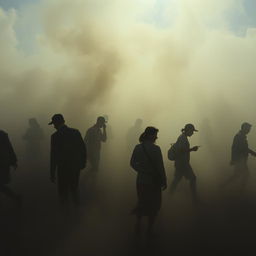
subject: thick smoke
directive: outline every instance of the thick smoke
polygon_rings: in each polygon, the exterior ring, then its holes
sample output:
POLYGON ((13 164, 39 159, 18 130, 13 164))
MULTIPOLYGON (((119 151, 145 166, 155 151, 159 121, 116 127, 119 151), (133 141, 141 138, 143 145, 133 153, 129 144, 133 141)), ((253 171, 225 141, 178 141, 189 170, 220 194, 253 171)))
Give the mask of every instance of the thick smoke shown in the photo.
MULTIPOLYGON (((83 130, 100 114, 108 114, 116 133, 120 136, 124 136, 125 132, 138 116, 143 118, 145 125, 151 124, 160 128, 159 143, 166 149, 170 142, 174 141, 185 123, 192 122, 198 127, 203 129, 204 120, 208 120, 212 132, 210 136, 213 141, 221 141, 221 145, 214 145, 215 152, 219 151, 219 156, 228 162, 230 143, 235 132, 239 129, 241 122, 248 121, 254 124, 254 114, 250 111, 254 108, 256 45, 255 29, 251 28, 242 36, 234 32, 229 24, 229 18, 232 13, 243 14, 243 0, 171 1, 135 1, 97 0, 91 1, 45 0, 33 5, 25 6, 18 11, 1 9, 0 14, 1 37, 0 50, 2 64, 0 68, 1 90, 0 96, 2 127, 14 133, 18 132, 19 124, 23 125, 27 118, 34 116, 46 123, 51 115, 58 112, 63 113, 70 124, 83 130)), ((208 143, 195 136, 194 143, 208 143)))
MULTIPOLYGON (((246 121, 254 125, 248 137, 250 147, 256 150, 255 105, 256 28, 243 27, 234 30, 230 21, 232 16, 246 16, 243 0, 38 0, 31 4, 23 5, 18 9, 0 9, 0 84, 1 88, 0 99, 1 129, 7 131, 18 156, 19 167, 13 178, 12 186, 24 196, 24 216, 13 218, 16 213, 11 209, 7 214, 3 213, 3 237, 4 245, 20 254, 33 255, 86 255, 113 255, 113 247, 121 254, 136 255, 126 249, 133 246, 129 244, 134 222, 128 215, 136 201, 135 174, 129 167, 130 152, 127 148, 126 134, 137 118, 143 119, 143 130, 147 125, 159 127, 158 142, 162 149, 169 185, 173 176, 173 162, 167 161, 166 153, 171 143, 175 142, 185 124, 192 122, 199 131, 190 140, 191 146, 200 145, 198 152, 191 152, 191 161, 196 175, 200 198, 206 201, 205 212, 196 210, 189 205, 189 185, 181 183, 173 199, 166 191, 163 195, 163 206, 157 224, 162 228, 156 255, 161 255, 161 250, 174 254, 182 248, 189 251, 183 255, 192 254, 193 248, 207 246, 221 250, 230 239, 230 249, 239 244, 244 251, 247 244, 254 245, 253 235, 248 239, 248 234, 255 234, 254 218, 256 209, 244 204, 232 204, 232 198, 235 194, 219 190, 219 184, 233 172, 229 165, 231 143, 242 122, 246 121), (97 181, 90 179, 89 168, 82 170, 80 184, 82 203, 80 219, 77 214, 67 220, 58 213, 56 187, 49 180, 49 138, 54 129, 47 124, 54 113, 62 113, 68 125, 79 129, 83 136, 88 127, 92 125, 98 115, 108 115, 107 132, 109 136, 101 151, 101 166, 97 181), (42 149, 35 159, 26 152, 26 141, 22 138, 28 126, 28 118, 36 117, 45 134, 41 142, 42 149)), ((247 192, 251 195, 255 187, 256 175, 252 172, 247 192)), ((251 158, 249 164, 251 170, 256 167, 255 159, 251 158)))

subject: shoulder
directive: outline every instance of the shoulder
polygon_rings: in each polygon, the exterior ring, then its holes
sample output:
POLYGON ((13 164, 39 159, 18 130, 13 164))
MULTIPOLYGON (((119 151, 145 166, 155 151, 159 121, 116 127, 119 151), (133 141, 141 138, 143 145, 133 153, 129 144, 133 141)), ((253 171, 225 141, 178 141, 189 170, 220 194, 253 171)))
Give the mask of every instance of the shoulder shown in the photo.
POLYGON ((58 131, 57 130, 53 133, 52 133, 51 137, 54 137, 58 135, 58 131))
POLYGON ((234 136, 234 141, 240 141, 245 139, 244 135, 243 137, 242 134, 240 132, 238 133, 234 136))
POLYGON ((134 147, 133 152, 136 153, 143 151, 142 150, 142 144, 138 144, 134 147))
POLYGON ((187 141, 187 137, 183 134, 182 134, 178 137, 177 142, 180 143, 187 141))
POLYGON ((74 128, 68 128, 70 127, 67 128, 70 132, 75 133, 80 133, 78 129, 74 128))
POLYGON ((137 144, 134 148, 134 150, 138 150, 142 148, 142 144, 137 144))
POLYGON ((149 143, 145 144, 145 147, 152 152, 160 152, 161 150, 159 146, 153 143, 149 143))
POLYGON ((162 152, 160 146, 153 144, 152 150, 154 153, 155 154, 159 156, 160 155, 162 155, 162 152))
POLYGON ((161 151, 161 150, 160 146, 156 145, 157 144, 152 144, 152 149, 156 151, 161 151))
POLYGON ((8 135, 5 131, 1 130, 0 131, 0 136, 8 136, 8 135))
POLYGON ((63 135, 67 136, 68 137, 80 137, 81 135, 79 130, 75 128, 65 127, 67 128, 63 131, 63 135))
POLYGON ((86 133, 91 133, 95 130, 95 126, 91 126, 93 127, 88 128, 86 133))

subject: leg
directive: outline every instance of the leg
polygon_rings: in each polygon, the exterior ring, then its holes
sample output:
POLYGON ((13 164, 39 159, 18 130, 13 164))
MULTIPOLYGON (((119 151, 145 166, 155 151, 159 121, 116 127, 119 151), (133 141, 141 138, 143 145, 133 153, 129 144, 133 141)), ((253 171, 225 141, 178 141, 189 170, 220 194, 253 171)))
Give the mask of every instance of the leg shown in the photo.
POLYGON ((177 186, 181 180, 183 176, 177 173, 176 172, 172 183, 170 188, 170 192, 172 195, 175 191, 177 186))
POLYGON ((247 177, 249 173, 247 163, 246 161, 239 161, 241 162, 237 162, 234 166, 234 171, 233 175, 224 182, 221 186, 224 187, 234 182, 234 181, 242 178, 242 180, 244 179, 242 187, 243 186, 245 186, 247 182, 248 178, 249 177, 247 177))
POLYGON ((152 233, 154 224, 156 219, 156 215, 151 215, 149 216, 148 217, 148 224, 147 235, 151 235, 152 233))
POLYGON ((59 199, 61 204, 66 204, 68 200, 68 192, 69 188, 68 183, 69 177, 68 177, 65 169, 59 169, 57 173, 58 173, 58 189, 59 199))
POLYGON ((80 170, 78 169, 74 169, 76 170, 73 170, 72 176, 70 180, 71 184, 70 182, 70 186, 72 197, 72 201, 73 199, 74 204, 79 205, 80 203, 79 190, 79 186, 80 170))
POLYGON ((12 191, 13 190, 6 185, 0 185, 0 192, 7 196, 8 197, 16 201, 16 202, 20 202, 21 198, 19 195, 12 191))
POLYGON ((241 170, 241 192, 242 194, 245 190, 250 176, 250 174, 249 170, 247 166, 246 167, 245 165, 243 170, 241 170))
POLYGON ((138 214, 137 214, 136 218, 137 216, 136 220, 135 227, 135 233, 138 234, 140 233, 141 229, 141 224, 142 216, 138 214))
POLYGON ((197 188, 196 181, 196 176, 194 176, 194 177, 190 179, 190 187, 193 201, 196 202, 198 202, 197 188))
POLYGON ((197 179, 195 175, 191 166, 188 166, 186 172, 186 178, 189 180, 190 184, 190 188, 193 201, 197 203, 198 201, 197 186, 196 181, 197 179))
POLYGON ((92 170, 94 171, 98 171, 99 169, 100 155, 100 151, 96 151, 93 153, 92 160, 92 170))
POLYGON ((234 172, 225 182, 221 184, 221 187, 225 187, 230 184, 234 182, 235 180, 239 179, 240 175, 235 169, 234 172))

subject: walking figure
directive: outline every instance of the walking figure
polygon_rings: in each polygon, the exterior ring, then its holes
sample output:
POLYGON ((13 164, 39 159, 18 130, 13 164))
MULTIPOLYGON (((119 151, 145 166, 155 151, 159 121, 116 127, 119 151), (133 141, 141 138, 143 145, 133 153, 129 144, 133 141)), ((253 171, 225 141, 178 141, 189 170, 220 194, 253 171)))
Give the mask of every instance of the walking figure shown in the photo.
POLYGON ((75 205, 79 205, 79 194, 78 189, 80 173, 81 169, 85 168, 86 164, 86 148, 83 140, 80 133, 77 129, 69 128, 65 123, 64 117, 60 114, 56 114, 52 117, 52 121, 48 125, 54 125, 54 127, 57 131, 51 135, 51 152, 50 156, 51 166, 50 174, 51 176, 51 180, 54 184, 56 181, 56 170, 57 172, 58 190, 60 202, 64 204, 68 201, 68 197, 70 194, 75 205))
POLYGON ((37 159, 41 156, 41 143, 44 138, 44 133, 36 119, 37 118, 31 118, 28 120, 29 126, 29 127, 23 137, 23 138, 26 142, 26 150, 30 161, 37 159))
POLYGON ((178 138, 176 143, 175 144, 175 151, 176 151, 175 155, 176 155, 174 160, 175 162, 175 172, 173 181, 170 188, 170 192, 173 193, 175 192, 177 186, 183 177, 185 177, 190 183, 190 187, 192 195, 192 198, 194 202, 198 202, 197 190, 196 183, 196 176, 190 164, 190 152, 193 151, 197 151, 199 147, 200 146, 195 146, 191 148, 189 143, 188 138, 192 136, 194 132, 196 132, 199 130, 196 130, 193 124, 186 124, 184 128, 182 129, 182 133, 178 138))
POLYGON ((140 232, 141 220, 143 216, 148 216, 148 221, 147 234, 151 235, 153 227, 157 214, 161 207, 161 190, 165 190, 167 186, 166 183, 166 176, 163 161, 161 150, 159 146, 155 145, 155 142, 157 138, 158 129, 151 127, 147 127, 141 135, 139 139, 140 144, 136 145, 133 151, 132 156, 130 162, 131 166, 137 173, 137 192, 138 200, 137 207, 133 211, 134 214, 136 214, 137 218, 135 230, 138 234, 140 232))
POLYGON ((241 126, 241 130, 235 135, 233 140, 231 152, 231 159, 230 164, 234 166, 234 172, 232 176, 225 181, 222 185, 224 187, 229 184, 235 181, 236 180, 240 180, 241 182, 241 192, 245 189, 246 185, 247 185, 250 174, 248 166, 248 157, 250 153, 252 156, 256 156, 256 152, 250 149, 248 145, 247 136, 247 135, 250 131, 252 125, 246 122, 244 122, 241 126))
POLYGON ((87 147, 88 155, 88 159, 91 165, 91 170, 94 171, 98 171, 100 159, 101 145, 102 142, 106 142, 107 138, 106 127, 106 121, 104 117, 100 116, 97 119, 96 124, 89 128, 86 133, 84 140, 87 147))

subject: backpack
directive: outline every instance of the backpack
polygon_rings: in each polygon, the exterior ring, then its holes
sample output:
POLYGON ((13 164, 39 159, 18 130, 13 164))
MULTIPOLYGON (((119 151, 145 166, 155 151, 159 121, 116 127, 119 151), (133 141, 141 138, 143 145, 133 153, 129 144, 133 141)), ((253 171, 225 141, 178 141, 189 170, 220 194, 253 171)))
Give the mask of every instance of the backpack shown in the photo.
POLYGON ((174 161, 176 160, 177 156, 177 148, 176 143, 172 143, 170 149, 169 147, 168 153, 167 155, 169 160, 174 161))

